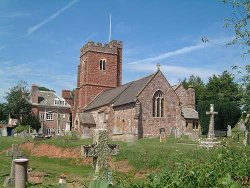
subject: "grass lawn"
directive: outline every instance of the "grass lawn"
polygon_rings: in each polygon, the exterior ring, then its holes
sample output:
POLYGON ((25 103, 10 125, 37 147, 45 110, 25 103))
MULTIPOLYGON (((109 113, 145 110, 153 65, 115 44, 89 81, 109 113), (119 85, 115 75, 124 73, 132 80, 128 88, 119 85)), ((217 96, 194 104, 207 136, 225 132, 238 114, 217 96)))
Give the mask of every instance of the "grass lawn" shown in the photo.
MULTIPOLYGON (((242 144, 243 135, 240 135, 240 142, 237 144, 237 136, 238 132, 233 132, 234 138, 226 138, 221 140, 223 146, 215 149, 207 150, 203 148, 199 148, 197 142, 192 141, 184 136, 180 139, 176 139, 172 137, 168 137, 163 142, 159 143, 159 138, 147 139, 142 139, 133 143, 115 142, 120 145, 120 152, 118 156, 112 156, 113 163, 121 164, 121 168, 116 168, 119 170, 113 172, 113 180, 121 187, 164 187, 169 183, 161 184, 157 184, 158 181, 163 182, 168 180, 168 182, 183 181, 187 179, 183 177, 191 177, 190 172, 194 173, 196 179, 192 181, 197 183, 187 187, 197 186, 199 182, 208 181, 201 178, 198 180, 199 175, 206 176, 205 169, 214 169, 219 178, 225 177, 215 170, 220 170, 227 174, 231 174, 235 181, 242 182, 246 174, 250 172, 248 166, 244 166, 244 163, 250 164, 246 156, 250 156, 249 146, 245 148, 242 144), (155 180, 153 174, 157 174, 160 180, 155 180), (123 171, 122 168, 127 168, 129 165, 130 171, 123 171), (235 169, 240 171, 235 174, 235 169), (236 158, 241 158, 237 161, 234 161, 236 158), (176 180, 171 176, 174 176, 178 179, 176 180), (232 163, 233 167, 228 167, 232 163), (210 164, 211 160, 215 162, 210 164)), ((26 150, 26 153, 30 158, 29 167, 35 172, 43 172, 47 174, 42 185, 31 185, 28 187, 56 187, 60 175, 65 174, 68 182, 77 182, 83 187, 88 186, 93 174, 92 166, 89 164, 84 164, 82 159, 49 158, 45 156, 39 157, 30 155, 26 150)), ((5 150, 13 144, 24 143, 28 141, 27 139, 14 138, 10 137, 0 137, 0 185, 3 183, 4 179, 10 171, 10 157, 7 158, 5 150)), ((93 140, 69 140, 61 138, 55 138, 41 141, 30 141, 36 144, 47 144, 62 148, 79 148, 81 144, 91 144, 93 140)), ((181 182, 177 182, 174 187, 182 187, 181 182)))

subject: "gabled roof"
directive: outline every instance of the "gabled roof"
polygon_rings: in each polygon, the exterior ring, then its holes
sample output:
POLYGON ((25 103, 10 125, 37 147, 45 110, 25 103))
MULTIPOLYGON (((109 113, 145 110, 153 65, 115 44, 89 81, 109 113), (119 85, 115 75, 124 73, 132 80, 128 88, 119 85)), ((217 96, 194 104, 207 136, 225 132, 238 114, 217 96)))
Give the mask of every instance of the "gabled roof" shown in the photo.
POLYGON ((182 114, 185 119, 199 119, 198 112, 195 110, 191 108, 187 107, 182 107, 182 114))
POLYGON ((147 84, 153 77, 156 73, 151 75, 150 75, 141 79, 134 81, 128 83, 116 88, 104 91, 93 100, 89 105, 84 108, 84 111, 86 111, 97 108, 103 106, 113 103, 113 106, 118 106, 134 102, 136 98, 139 93, 147 84))
POLYGON ((137 96, 144 88, 151 79, 156 74, 151 74, 153 75, 150 75, 141 79, 131 82, 130 86, 122 93, 119 95, 118 99, 114 102, 113 106, 118 106, 130 103, 135 102, 135 100, 137 96))
POLYGON ((38 105, 48 106, 65 107, 70 108, 70 105, 62 98, 56 95, 55 92, 51 91, 42 91, 38 90, 38 105), (65 105, 63 104, 55 104, 54 101, 55 99, 62 100, 60 101, 65 101, 65 105))

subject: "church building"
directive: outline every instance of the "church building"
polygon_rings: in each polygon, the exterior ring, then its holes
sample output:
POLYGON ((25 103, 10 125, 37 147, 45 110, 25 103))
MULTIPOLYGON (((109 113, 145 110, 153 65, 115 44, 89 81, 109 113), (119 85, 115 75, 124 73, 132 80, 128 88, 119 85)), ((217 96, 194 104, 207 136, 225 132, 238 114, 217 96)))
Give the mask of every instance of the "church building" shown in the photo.
POLYGON ((77 86, 74 97, 73 118, 73 128, 82 134, 83 138, 91 137, 93 128, 104 128, 108 129, 109 134, 112 139, 125 141, 133 138, 138 139, 146 137, 157 137, 160 133, 160 129, 165 131, 167 135, 177 129, 184 134, 188 134, 195 130, 199 129, 199 122, 198 113, 195 109, 195 90, 191 87, 185 89, 182 84, 177 85, 172 87, 164 76, 159 67, 156 72, 143 78, 127 83, 122 85, 122 42, 114 40, 106 44, 89 42, 80 49, 80 64, 78 65, 77 86))

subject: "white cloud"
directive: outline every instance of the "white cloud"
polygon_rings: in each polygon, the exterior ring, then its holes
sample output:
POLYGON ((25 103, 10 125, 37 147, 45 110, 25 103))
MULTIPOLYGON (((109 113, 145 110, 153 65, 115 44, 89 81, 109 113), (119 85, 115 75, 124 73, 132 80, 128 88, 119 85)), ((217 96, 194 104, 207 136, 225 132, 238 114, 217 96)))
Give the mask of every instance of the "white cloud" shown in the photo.
POLYGON ((78 0, 74 0, 72 1, 64 7, 50 16, 49 17, 38 24, 28 28, 27 34, 29 35, 31 34, 40 28, 44 25, 53 20, 65 11, 74 5, 78 0))
POLYGON ((171 57, 187 53, 204 48, 210 47, 212 45, 205 43, 201 43, 194 45, 185 47, 180 49, 178 49, 174 51, 164 53, 157 56, 140 60, 129 63, 129 64, 133 64, 148 63, 154 63, 161 60, 171 57))

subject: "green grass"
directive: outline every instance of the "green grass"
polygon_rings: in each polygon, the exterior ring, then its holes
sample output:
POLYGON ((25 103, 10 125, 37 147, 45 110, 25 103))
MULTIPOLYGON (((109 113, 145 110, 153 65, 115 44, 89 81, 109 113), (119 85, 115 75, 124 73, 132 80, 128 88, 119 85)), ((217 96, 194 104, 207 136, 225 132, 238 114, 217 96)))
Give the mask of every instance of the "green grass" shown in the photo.
MULTIPOLYGON (((203 148, 199 148, 197 142, 191 141, 185 136, 179 139, 176 139, 170 136, 160 143, 159 138, 147 139, 142 139, 133 143, 113 142, 119 144, 120 148, 120 152, 118 156, 112 156, 113 161, 121 161, 126 160, 133 169, 130 173, 117 172, 113 172, 114 177, 114 181, 123 187, 128 187, 132 181, 133 187, 140 187, 139 185, 146 185, 144 181, 148 182, 147 187, 151 183, 156 186, 154 176, 148 176, 153 179, 146 178, 142 179, 135 176, 139 172, 145 172, 150 174, 157 173, 162 182, 166 183, 167 179, 170 181, 177 181, 176 185, 181 184, 178 179, 182 179, 185 175, 198 185, 199 181, 207 181, 206 179, 199 177, 199 175, 206 176, 206 169, 213 169, 218 171, 215 175, 219 178, 225 179, 229 177, 220 175, 219 170, 221 167, 224 174, 232 174, 232 178, 243 178, 248 171, 248 167, 246 167, 244 162, 248 162, 248 158, 242 158, 246 161, 242 162, 240 151, 243 156, 250 156, 250 152, 249 147, 244 147, 242 143, 243 135, 241 132, 233 131, 233 137, 220 139, 223 146, 209 150, 203 148), (240 142, 237 141, 237 134, 240 133, 240 142), (192 169, 195 177, 189 174, 192 169), (240 170, 236 173, 231 171, 235 171, 240 170), (221 159, 222 155, 225 159, 221 159), (236 158, 239 158, 236 162, 236 158), (231 162, 233 166, 230 166, 231 162)), ((58 177, 64 173, 69 181, 77 181, 84 185, 88 185, 92 178, 93 172, 91 165, 87 165, 83 164, 82 159, 72 159, 54 158, 30 156, 30 154, 26 153, 30 160, 29 165, 35 171, 47 173, 44 183, 40 187, 53 187, 57 187, 58 177)), ((93 140, 68 140, 64 138, 53 138, 40 141, 31 141, 37 144, 48 144, 63 148, 76 148, 83 144, 91 144, 93 140)), ((3 152, 0 156, 0 185, 4 180, 5 176, 10 172, 10 158, 3 152)), ((0 152, 11 147, 11 144, 24 143, 27 139, 14 138, 8 137, 0 137, 0 152)), ((36 185, 31 185, 28 187, 39 187, 36 185)))

